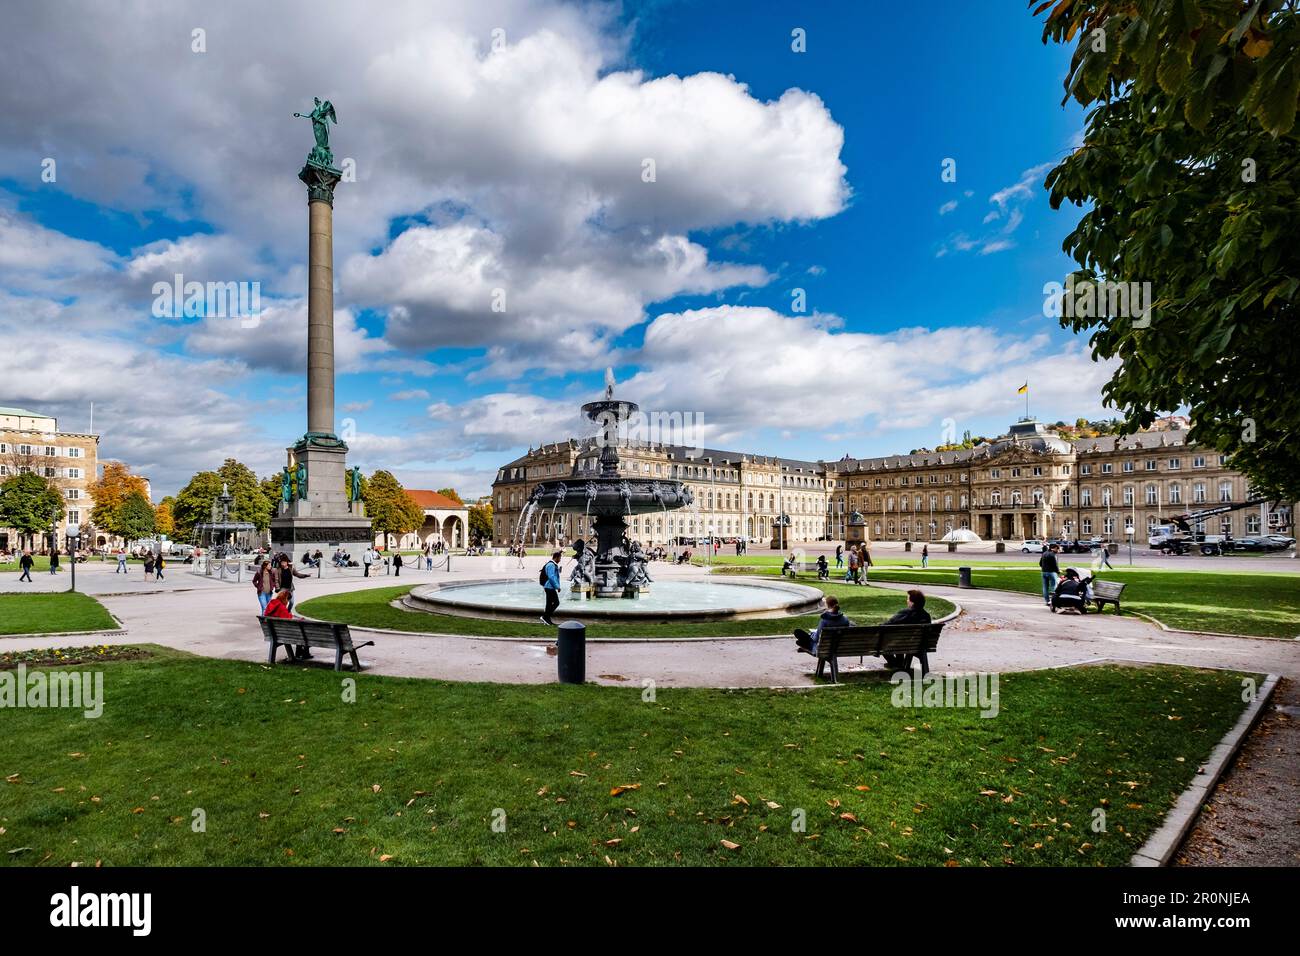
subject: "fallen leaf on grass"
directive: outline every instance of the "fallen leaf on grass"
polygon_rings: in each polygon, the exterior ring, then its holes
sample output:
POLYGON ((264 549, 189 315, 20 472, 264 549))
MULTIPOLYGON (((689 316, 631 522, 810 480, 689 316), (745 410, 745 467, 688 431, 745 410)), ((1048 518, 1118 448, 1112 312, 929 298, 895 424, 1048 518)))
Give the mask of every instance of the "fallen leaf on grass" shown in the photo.
POLYGON ((725 839, 720 841, 722 846, 729 850, 735 850, 740 848, 740 845, 731 841, 725 839))
POLYGON ((638 790, 642 787, 640 783, 633 784, 621 785, 612 787, 609 796, 618 796, 625 792, 638 790))

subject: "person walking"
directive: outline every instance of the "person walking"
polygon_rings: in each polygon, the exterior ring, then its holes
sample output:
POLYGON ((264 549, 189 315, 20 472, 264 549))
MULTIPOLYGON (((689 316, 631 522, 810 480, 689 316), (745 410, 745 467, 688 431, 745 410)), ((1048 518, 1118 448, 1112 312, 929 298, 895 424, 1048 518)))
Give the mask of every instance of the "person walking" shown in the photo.
POLYGON ((280 562, 280 571, 277 582, 279 591, 287 591, 289 595, 289 608, 292 612, 295 596, 294 578, 307 578, 311 576, 296 570, 291 559, 286 555, 281 555, 280 562))
POLYGON ((837 570, 844 567, 843 550, 843 545, 837 545, 835 551, 835 565, 837 570))
POLYGON ((29 550, 25 549, 19 561, 19 565, 22 572, 18 581, 26 581, 32 584, 31 571, 34 565, 34 561, 29 550))
POLYGON ((864 542, 861 548, 861 585, 868 585, 868 572, 873 563, 869 550, 864 542))
POLYGON ((859 570, 859 554, 856 548, 850 548, 848 554, 848 569, 846 575, 846 580, 854 584, 858 584, 859 570))
POLYGON ((52 548, 50 554, 49 573, 52 575, 56 574, 59 570, 59 553, 57 548, 52 548))
POLYGON ((539 578, 539 582, 543 588, 545 599, 545 609, 539 620, 549 626, 555 626, 552 616, 553 612, 560 606, 560 562, 562 558, 562 552, 557 550, 552 554, 551 558, 543 567, 539 578))
POLYGON ((163 571, 165 566, 165 558, 162 552, 159 552, 156 558, 155 565, 155 580, 160 581, 164 579, 163 571))
POLYGON ((127 556, 124 548, 119 548, 116 555, 117 559, 117 567, 114 573, 121 573, 125 574, 129 573, 127 566, 127 556))
POLYGON ((403 566, 403 557, 399 549, 394 555, 393 560, 394 576, 400 576, 400 572, 403 566))
POLYGON ((368 578, 370 575, 371 567, 375 559, 375 554, 372 546, 368 545, 366 549, 363 553, 362 559, 364 570, 363 576, 368 578))
POLYGON ((266 615, 268 605, 275 592, 276 583, 270 560, 262 559, 257 570, 254 575, 253 582, 263 615, 266 615))
POLYGON ((1055 592, 1060 572, 1059 564, 1055 552, 1055 546, 1051 546, 1042 553, 1039 561, 1042 578, 1043 597, 1045 605, 1051 607, 1053 596, 1055 592))
POLYGON ((1109 550, 1104 543, 1099 548, 1100 560, 1098 566, 1098 570, 1103 567, 1109 569, 1114 569, 1109 560, 1109 550))
POLYGON ((144 577, 146 581, 151 580, 153 575, 155 563, 153 553, 146 553, 143 564, 144 564, 144 577))
POLYGON ((929 556, 928 549, 928 544, 924 544, 921 555, 921 566, 923 569, 928 568, 928 560, 929 556))

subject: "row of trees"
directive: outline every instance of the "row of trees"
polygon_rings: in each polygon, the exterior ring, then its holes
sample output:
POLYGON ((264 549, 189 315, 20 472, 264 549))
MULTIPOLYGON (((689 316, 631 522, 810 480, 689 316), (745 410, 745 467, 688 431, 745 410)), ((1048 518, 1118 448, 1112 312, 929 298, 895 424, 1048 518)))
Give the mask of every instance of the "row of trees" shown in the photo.
MULTIPOLYGON (((210 520, 214 504, 224 485, 232 496, 231 519, 251 523, 260 533, 267 530, 281 496, 281 480, 276 474, 259 480, 251 468, 232 458, 213 471, 204 471, 194 475, 175 497, 167 496, 155 506, 148 502, 146 482, 123 463, 111 461, 104 465, 103 473, 88 489, 94 502, 89 521, 98 531, 130 541, 158 534, 187 540, 198 524, 210 520)), ((60 521, 65 508, 64 496, 52 481, 32 471, 11 476, 0 485, 0 526, 15 528, 26 547, 60 521)), ((403 535, 417 530, 425 523, 423 510, 390 471, 380 470, 361 480, 361 494, 375 535, 403 535)), ((490 502, 469 507, 469 538, 487 540, 492 534, 492 512, 490 502)), ((442 488, 438 492, 464 505, 455 488, 442 488)))

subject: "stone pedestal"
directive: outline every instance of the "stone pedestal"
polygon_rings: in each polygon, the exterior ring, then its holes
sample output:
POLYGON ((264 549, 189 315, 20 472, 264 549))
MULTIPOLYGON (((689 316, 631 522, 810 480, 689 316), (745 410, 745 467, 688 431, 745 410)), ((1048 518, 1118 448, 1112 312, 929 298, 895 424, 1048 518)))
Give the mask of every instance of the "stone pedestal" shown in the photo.
POLYGON ((372 543, 371 526, 361 502, 348 503, 346 489, 346 447, 341 442, 335 447, 322 447, 303 441, 292 450, 297 463, 305 464, 307 471, 307 497, 282 504, 279 515, 270 522, 273 551, 290 553, 297 561, 304 552, 320 550, 327 559, 338 549, 347 550, 358 562, 364 549, 372 543))

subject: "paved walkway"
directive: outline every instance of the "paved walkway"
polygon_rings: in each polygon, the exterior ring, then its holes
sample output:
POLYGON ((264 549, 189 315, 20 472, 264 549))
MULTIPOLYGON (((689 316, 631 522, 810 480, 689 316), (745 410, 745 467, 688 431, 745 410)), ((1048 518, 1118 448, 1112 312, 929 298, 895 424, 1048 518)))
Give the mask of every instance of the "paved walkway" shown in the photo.
MULTIPOLYGON (((960 603, 966 612, 944 630, 934 670, 1010 672, 1106 659, 1265 671, 1300 679, 1300 646, 1296 642, 1169 633, 1130 615, 1053 615, 1032 595, 931 586, 926 591, 960 603)), ((262 661, 266 651, 256 621, 257 603, 251 584, 222 582, 177 570, 161 585, 134 574, 129 584, 107 567, 78 572, 78 587, 96 595, 125 626, 129 642, 155 643, 213 657, 262 661)), ((794 653, 790 638, 653 642, 591 642, 588 648, 588 679, 612 685, 652 681, 659 686, 811 686, 811 658, 794 653)), ((361 656, 370 673, 533 684, 554 681, 556 668, 545 642, 412 634, 383 634, 361 656)), ((299 600, 347 590, 447 579, 447 573, 408 570, 400 578, 382 575, 362 579, 360 571, 324 571, 322 577, 299 580, 299 600)), ((533 581, 543 558, 528 558, 522 571, 514 558, 453 558, 452 578, 522 577, 533 581)), ((0 647, 65 646, 68 637, 0 638, 0 647)), ((655 576, 700 577, 700 569, 656 564, 655 576)), ((16 575, 0 574, 0 590, 17 590, 16 575)), ((873 659, 862 668, 853 662, 843 672, 881 669, 873 659)))

